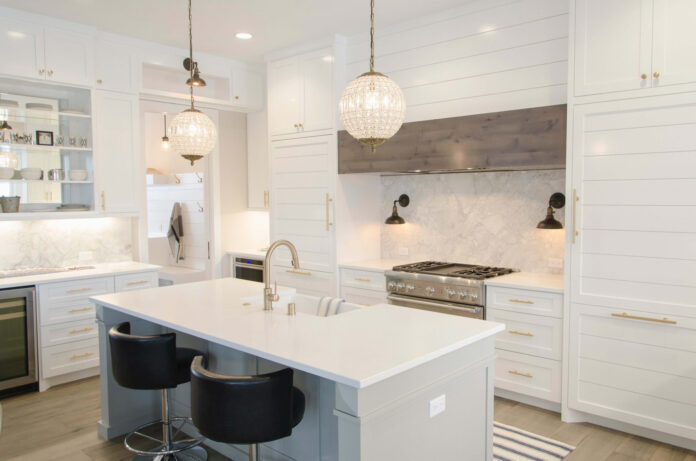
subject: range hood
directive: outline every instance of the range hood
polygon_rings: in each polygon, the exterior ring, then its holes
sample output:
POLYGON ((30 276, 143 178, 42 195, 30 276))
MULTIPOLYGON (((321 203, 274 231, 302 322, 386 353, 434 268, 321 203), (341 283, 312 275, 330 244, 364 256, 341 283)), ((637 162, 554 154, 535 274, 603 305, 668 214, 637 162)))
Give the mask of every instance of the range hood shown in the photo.
POLYGON ((404 174, 494 171, 507 171, 564 169, 566 156, 566 105, 550 106, 451 118, 404 123, 397 134, 373 153, 343 130, 338 132, 338 162, 339 174, 362 173, 404 174))

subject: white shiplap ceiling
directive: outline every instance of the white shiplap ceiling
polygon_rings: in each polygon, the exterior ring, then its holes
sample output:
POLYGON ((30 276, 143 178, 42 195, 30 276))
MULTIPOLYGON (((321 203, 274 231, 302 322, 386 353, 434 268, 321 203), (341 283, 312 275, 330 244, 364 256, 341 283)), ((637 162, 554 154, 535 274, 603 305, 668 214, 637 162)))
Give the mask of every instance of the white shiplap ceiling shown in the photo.
MULTIPOLYGON (((248 61, 262 61, 264 53, 336 34, 351 35, 365 31, 369 26, 369 0, 193 0, 194 45, 197 50, 248 61), (233 36, 240 31, 253 33, 254 39, 240 41, 233 36)), ((1 5, 96 27, 101 30, 174 46, 187 47, 187 0, 0 0, 1 5)), ((461 5, 468 0, 376 0, 376 27, 386 26, 461 5)))

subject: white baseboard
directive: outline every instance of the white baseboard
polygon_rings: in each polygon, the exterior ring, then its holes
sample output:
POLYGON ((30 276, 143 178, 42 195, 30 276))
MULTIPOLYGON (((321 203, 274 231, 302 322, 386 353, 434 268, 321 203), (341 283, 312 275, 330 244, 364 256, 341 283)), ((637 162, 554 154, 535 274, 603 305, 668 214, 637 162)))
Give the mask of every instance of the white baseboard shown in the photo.
POLYGON ((542 399, 503 389, 495 388, 495 396, 496 396, 530 405, 558 413, 561 413, 561 406, 560 402, 554 402, 542 399))
POLYGON ((42 379, 39 380, 39 391, 43 392, 54 386, 95 376, 100 375, 100 369, 99 366, 92 368, 50 378, 42 379))

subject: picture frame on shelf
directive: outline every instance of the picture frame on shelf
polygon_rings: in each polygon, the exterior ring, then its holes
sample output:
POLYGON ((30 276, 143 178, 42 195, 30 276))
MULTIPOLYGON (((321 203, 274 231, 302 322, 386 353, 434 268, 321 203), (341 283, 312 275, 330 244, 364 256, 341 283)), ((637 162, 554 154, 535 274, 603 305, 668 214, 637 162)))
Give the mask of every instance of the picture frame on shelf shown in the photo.
POLYGON ((36 139, 37 145, 48 146, 54 146, 53 132, 49 131, 44 131, 36 130, 36 139))

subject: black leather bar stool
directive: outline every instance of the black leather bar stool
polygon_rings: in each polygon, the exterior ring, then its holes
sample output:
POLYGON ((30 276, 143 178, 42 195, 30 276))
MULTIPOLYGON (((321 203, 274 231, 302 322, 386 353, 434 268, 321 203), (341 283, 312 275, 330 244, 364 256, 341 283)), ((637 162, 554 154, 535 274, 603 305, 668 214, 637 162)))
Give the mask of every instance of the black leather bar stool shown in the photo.
POLYGON ((140 426, 126 436, 124 443, 127 449, 136 455, 135 460, 155 459, 160 460, 207 460, 207 453, 204 448, 198 446, 204 439, 187 437, 181 440, 175 440, 186 423, 191 424, 191 418, 169 416, 168 390, 190 381, 190 368, 193 358, 202 354, 198 350, 176 347, 176 337, 174 333, 151 336, 141 336, 131 335, 130 323, 125 322, 110 328, 109 338, 113 376, 117 383, 125 388, 145 390, 160 390, 162 402, 162 419, 140 426), (158 423, 162 424, 162 440, 139 431, 158 423), (142 449, 134 448, 133 443, 139 437, 142 442, 157 443, 153 449, 142 449), (179 427, 172 431, 176 423, 180 423, 179 427))
POLYGON ((293 386, 293 370, 288 368, 276 372, 254 376, 227 376, 213 373, 205 369, 202 356, 196 356, 191 366, 191 411, 193 423, 205 438, 223 443, 240 444, 249 444, 249 461, 257 461, 259 443, 268 442, 291 435, 292 429, 300 423, 304 415, 305 407, 305 396, 301 391, 293 386))

